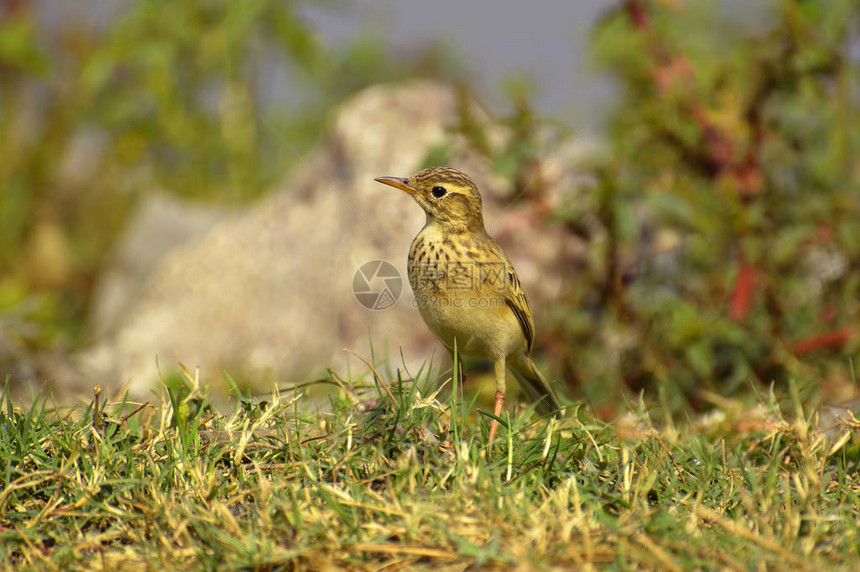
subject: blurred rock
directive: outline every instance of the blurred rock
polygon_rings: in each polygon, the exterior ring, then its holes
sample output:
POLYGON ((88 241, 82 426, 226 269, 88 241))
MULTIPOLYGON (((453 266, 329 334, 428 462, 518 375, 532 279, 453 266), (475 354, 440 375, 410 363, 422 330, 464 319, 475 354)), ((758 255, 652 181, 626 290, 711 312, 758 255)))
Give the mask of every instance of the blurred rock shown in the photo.
MULTIPOLYGON (((424 212, 407 196, 372 180, 379 175, 407 176, 423 167, 429 149, 445 144, 450 149, 448 165, 469 172, 483 190, 487 230, 501 242, 516 265, 532 301, 540 331, 541 317, 562 294, 585 254, 583 244, 536 212, 533 201, 507 199, 513 192, 460 137, 447 129, 457 119, 458 103, 453 89, 426 82, 401 86, 380 86, 367 89, 344 104, 334 115, 327 141, 303 159, 283 187, 243 212, 218 223, 210 232, 169 253, 130 303, 117 303, 107 292, 95 327, 110 334, 83 356, 87 377, 95 376, 104 387, 113 379, 119 388, 127 382, 134 397, 145 395, 162 372, 175 369, 178 361, 190 368, 200 365, 202 376, 214 383, 225 369, 236 379, 253 379, 263 391, 276 381, 281 387, 319 377, 328 366, 342 375, 366 369, 342 350, 347 348, 370 360, 372 341, 376 357, 388 354, 390 369, 400 367, 400 347, 413 375, 420 364, 435 354, 437 363, 448 360, 443 347, 429 334, 416 309, 404 272, 410 241, 424 223, 424 212), (402 296, 392 308, 380 311, 367 310, 356 301, 352 291, 354 273, 363 263, 377 259, 391 261, 404 278, 402 296)), ((572 194, 586 192, 575 166, 589 149, 570 140, 547 144, 540 154, 548 159, 540 176, 547 182, 547 202, 569 201, 572 194)), ((146 259, 157 246, 141 238, 139 253, 128 258, 146 259)), ((124 281, 139 281, 143 272, 130 272, 124 281)), ((473 111, 480 121, 484 116, 478 108, 473 111)))
POLYGON ((101 338, 115 330, 118 325, 125 325, 127 308, 156 269, 167 253, 193 241, 199 240, 218 222, 224 220, 232 210, 185 200, 162 193, 150 193, 144 195, 125 231, 118 241, 105 269, 101 274, 95 288, 89 320, 90 331, 95 338, 101 338))

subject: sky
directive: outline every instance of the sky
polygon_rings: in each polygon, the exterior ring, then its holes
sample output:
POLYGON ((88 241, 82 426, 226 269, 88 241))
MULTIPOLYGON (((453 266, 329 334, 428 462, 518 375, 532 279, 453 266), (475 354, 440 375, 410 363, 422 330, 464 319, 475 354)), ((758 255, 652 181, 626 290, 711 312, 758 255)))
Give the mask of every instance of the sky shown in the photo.
MULTIPOLYGON (((366 32, 387 36, 388 48, 393 55, 437 40, 445 45, 448 53, 469 72, 483 101, 492 106, 505 104, 505 85, 513 79, 524 79, 535 88, 530 98, 539 113, 577 128, 596 129, 612 104, 614 91, 610 79, 600 76, 591 64, 587 49, 590 29, 608 9, 619 4, 621 0, 535 0, 528 2, 480 0, 330 0, 300 4, 302 15, 326 41, 337 45, 366 32)), ((70 20, 100 27, 108 25, 133 0, 34 0, 42 25, 48 29, 70 20)), ((775 0, 711 0, 722 13, 734 18, 742 26, 754 26, 765 19, 775 0)), ((273 70, 262 100, 292 103, 289 98, 300 98, 282 70, 273 70)), ((668 3, 681 3, 685 0, 659 0, 668 3)))
MULTIPOLYGON (((548 117, 566 122, 576 127, 597 128, 602 117, 612 104, 614 91, 610 80, 599 75, 590 61, 588 51, 589 31, 607 10, 619 4, 619 0, 537 0, 530 2, 513 2, 481 0, 354 0, 333 4, 337 9, 317 7, 305 11, 305 17, 333 42, 345 42, 363 29, 388 34, 389 48, 395 52, 439 38, 454 56, 472 71, 481 95, 493 106, 504 103, 504 83, 512 78, 524 77, 538 89, 532 95, 536 109, 548 117)), ((713 0, 723 14, 737 19, 740 25, 752 27, 764 20, 774 0, 713 0)))

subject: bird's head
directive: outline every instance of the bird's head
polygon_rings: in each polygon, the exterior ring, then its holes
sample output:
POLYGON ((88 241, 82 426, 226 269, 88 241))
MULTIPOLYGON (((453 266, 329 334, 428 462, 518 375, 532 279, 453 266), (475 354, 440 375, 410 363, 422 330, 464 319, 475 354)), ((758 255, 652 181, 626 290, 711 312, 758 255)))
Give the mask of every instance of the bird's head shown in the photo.
POLYGON ((439 223, 454 231, 472 231, 483 230, 482 199, 475 183, 464 173, 458 170, 444 167, 432 167, 418 172, 408 178, 380 177, 374 180, 404 191, 411 195, 427 214, 428 223, 439 223))

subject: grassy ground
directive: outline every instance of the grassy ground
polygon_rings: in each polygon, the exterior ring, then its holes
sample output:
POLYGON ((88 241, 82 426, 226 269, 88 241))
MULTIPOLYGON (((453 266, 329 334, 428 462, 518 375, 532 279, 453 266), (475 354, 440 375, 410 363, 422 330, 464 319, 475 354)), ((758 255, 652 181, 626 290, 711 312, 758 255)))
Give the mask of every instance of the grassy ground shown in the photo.
POLYGON ((232 415, 215 414, 192 373, 166 384, 164 402, 156 407, 104 404, 99 397, 88 407, 57 413, 45 398, 23 412, 6 397, 0 415, 0 560, 7 567, 110 569, 237 568, 304 570, 340 567, 357 570, 500 568, 504 569, 692 569, 856 569, 860 564, 858 459, 852 438, 827 443, 794 411, 791 422, 767 402, 751 410, 727 408, 682 429, 655 426, 641 410, 612 425, 596 421, 583 409, 571 409, 561 422, 538 419, 521 410, 509 419, 490 453, 485 449, 489 417, 428 392, 428 376, 421 374, 413 385, 375 378, 364 387, 333 379, 340 386, 330 412, 310 413, 300 407, 301 397, 276 393, 265 403, 237 396, 232 415))

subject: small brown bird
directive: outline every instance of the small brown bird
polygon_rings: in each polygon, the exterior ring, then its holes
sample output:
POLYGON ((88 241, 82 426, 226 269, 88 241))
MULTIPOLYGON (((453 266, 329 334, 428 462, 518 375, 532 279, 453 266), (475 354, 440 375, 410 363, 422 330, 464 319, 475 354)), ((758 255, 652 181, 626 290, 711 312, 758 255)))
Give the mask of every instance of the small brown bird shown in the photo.
MULTIPOLYGON (((551 387, 538 371, 530 356, 534 339, 534 321, 526 296, 512 264, 496 241, 487 234, 483 223, 481 194, 467 174, 451 168, 435 167, 420 171, 408 178, 380 177, 374 180, 408 192, 426 212, 426 223, 413 241, 408 255, 408 274, 419 311, 428 327, 453 356, 456 343, 457 353, 493 361, 496 386, 494 415, 499 417, 504 403, 506 390, 506 366, 514 373, 528 397, 537 403, 537 411, 543 414, 558 412, 560 405, 551 387)), ((493 419, 488 440, 493 440, 499 422, 493 419)))

